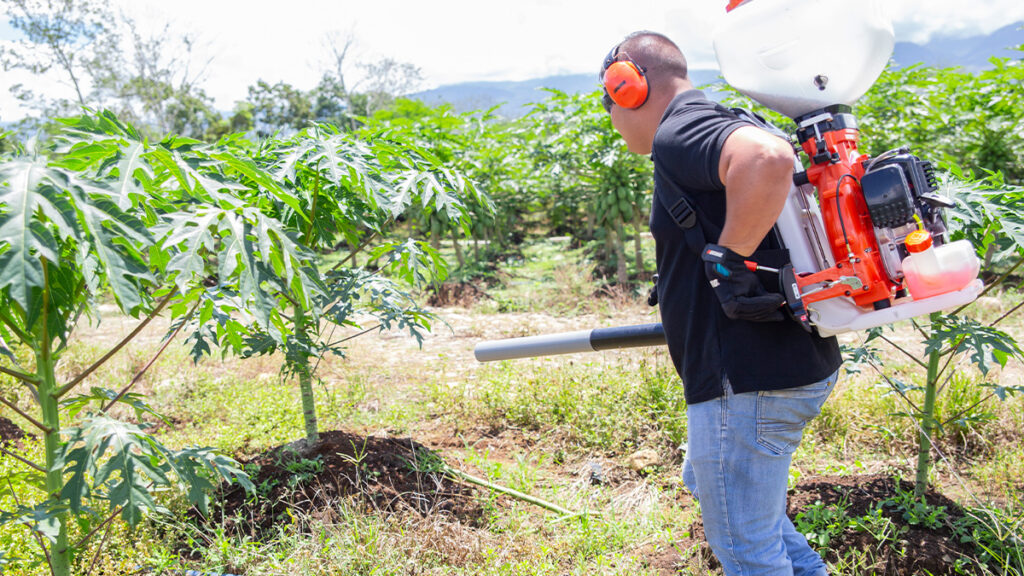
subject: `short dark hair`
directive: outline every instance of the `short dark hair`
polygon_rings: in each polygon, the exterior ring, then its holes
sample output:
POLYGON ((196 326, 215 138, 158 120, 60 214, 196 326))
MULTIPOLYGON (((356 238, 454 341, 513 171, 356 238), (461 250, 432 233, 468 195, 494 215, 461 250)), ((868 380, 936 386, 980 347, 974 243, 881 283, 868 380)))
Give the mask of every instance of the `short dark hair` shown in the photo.
POLYGON ((686 59, 676 44, 664 34, 648 31, 639 31, 629 34, 618 46, 619 53, 625 53, 637 64, 643 68, 650 84, 657 85, 674 78, 684 80, 688 78, 688 68, 686 59))

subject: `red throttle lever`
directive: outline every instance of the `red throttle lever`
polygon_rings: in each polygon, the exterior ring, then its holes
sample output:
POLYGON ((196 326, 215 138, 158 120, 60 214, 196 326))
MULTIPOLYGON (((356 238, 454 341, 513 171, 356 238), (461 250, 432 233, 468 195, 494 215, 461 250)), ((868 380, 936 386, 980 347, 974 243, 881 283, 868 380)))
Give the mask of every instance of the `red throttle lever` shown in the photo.
POLYGON ((745 260, 744 263, 747 269, 751 271, 751 272, 764 271, 778 274, 780 271, 779 269, 760 265, 753 261, 745 260))

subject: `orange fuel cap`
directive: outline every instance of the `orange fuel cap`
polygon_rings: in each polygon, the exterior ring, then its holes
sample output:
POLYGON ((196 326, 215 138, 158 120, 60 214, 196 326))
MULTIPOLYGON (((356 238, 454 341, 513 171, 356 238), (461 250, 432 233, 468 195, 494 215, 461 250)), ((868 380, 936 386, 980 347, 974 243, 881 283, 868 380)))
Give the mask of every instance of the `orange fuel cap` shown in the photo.
POLYGON ((917 230, 906 235, 905 243, 907 250, 911 253, 920 253, 932 247, 932 237, 926 230, 917 230))

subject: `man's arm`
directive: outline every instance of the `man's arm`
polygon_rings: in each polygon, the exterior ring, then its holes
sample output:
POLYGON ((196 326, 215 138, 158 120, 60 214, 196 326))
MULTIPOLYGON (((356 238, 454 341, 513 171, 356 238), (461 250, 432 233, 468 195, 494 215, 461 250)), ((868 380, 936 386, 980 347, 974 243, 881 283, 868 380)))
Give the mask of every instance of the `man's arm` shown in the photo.
POLYGON ((718 244, 728 248, 743 256, 748 256, 755 251, 763 239, 773 226, 782 210, 791 187, 794 164, 794 153, 791 144, 761 129, 751 126, 743 126, 728 136, 723 146, 719 166, 719 176, 726 189, 726 219, 718 244))

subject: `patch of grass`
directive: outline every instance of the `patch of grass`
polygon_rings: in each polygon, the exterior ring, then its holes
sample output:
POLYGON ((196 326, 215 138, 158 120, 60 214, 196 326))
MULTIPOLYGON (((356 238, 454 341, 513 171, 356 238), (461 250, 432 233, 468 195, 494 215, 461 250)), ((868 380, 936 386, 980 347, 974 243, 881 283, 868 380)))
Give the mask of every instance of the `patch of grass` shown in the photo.
POLYGON ((967 515, 957 520, 953 525, 954 534, 963 542, 971 542, 977 550, 979 562, 994 569, 998 573, 1019 576, 1024 575, 1024 513, 1019 509, 1000 510, 992 508, 967 508, 967 515))
POLYGON ((1022 481, 1024 477, 1024 446, 1019 442, 1015 445, 1011 444, 1000 447, 990 457, 973 463, 968 470, 969 474, 978 482, 986 487, 987 492, 998 498, 1011 499, 1020 499, 1024 493, 1024 485, 1022 481))
MULTIPOLYGON (((5 454, 0 454, 0 510, 13 511, 20 505, 28 505, 39 500, 41 495, 37 486, 42 483, 34 479, 38 474, 14 458, 5 454)), ((27 527, 12 523, 0 524, 0 551, 5 559, 0 565, 0 573, 28 573, 41 568, 30 561, 38 552, 38 545, 27 527)), ((21 441, 21 448, 8 444, 0 444, 6 449, 31 461, 43 461, 42 441, 26 438, 21 441)))
POLYGON ((509 426, 536 431, 544 430, 547 438, 579 450, 597 449, 619 453, 647 445, 676 447, 684 441, 686 432, 685 404, 682 385, 670 367, 653 365, 645 355, 636 365, 624 364, 504 363, 478 374, 476 379, 461 386, 430 385, 425 393, 447 417, 461 420, 472 419, 494 426, 509 426))
MULTIPOLYGON (((634 552, 644 542, 664 537, 668 532, 660 523, 638 522, 635 513, 611 518, 600 517, 573 519, 558 523, 542 523, 526 509, 514 507, 502 515, 503 526, 475 528, 437 516, 367 513, 342 502, 321 514, 328 519, 298 518, 292 527, 281 525, 279 536, 261 544, 244 536, 227 536, 223 529, 201 532, 186 524, 164 525, 165 543, 142 551, 141 564, 172 570, 189 569, 204 572, 226 572, 250 574, 409 574, 482 575, 538 575, 591 574, 612 576, 655 575, 634 552), (191 560, 172 563, 163 550, 177 542, 192 550, 191 560), (305 531, 293 530, 294 526, 307 526, 305 531)), ((678 515, 660 515, 657 521, 675 523, 678 515)))

